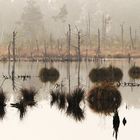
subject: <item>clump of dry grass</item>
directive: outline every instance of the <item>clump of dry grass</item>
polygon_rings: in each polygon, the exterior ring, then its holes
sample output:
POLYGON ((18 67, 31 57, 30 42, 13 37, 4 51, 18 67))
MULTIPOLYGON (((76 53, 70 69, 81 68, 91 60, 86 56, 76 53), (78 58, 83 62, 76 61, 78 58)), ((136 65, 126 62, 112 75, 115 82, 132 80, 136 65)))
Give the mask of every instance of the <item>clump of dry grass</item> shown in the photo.
POLYGON ((129 73, 129 76, 133 79, 140 79, 140 67, 136 66, 132 66, 129 70, 128 75, 129 73))
POLYGON ((123 77, 123 73, 122 70, 116 67, 114 67, 110 65, 110 66, 106 68, 106 67, 99 68, 95 68, 90 71, 89 76, 90 80, 93 82, 116 82, 121 81, 123 77))
POLYGON ((57 90, 55 91, 51 91, 51 95, 50 93, 51 97, 51 103, 50 101, 51 106, 55 104, 57 105, 60 110, 65 109, 66 105, 66 99, 65 92, 57 90))
POLYGON ((54 83, 55 82, 58 80, 60 75, 58 70, 52 67, 50 69, 46 68, 42 68, 39 73, 40 80, 45 83, 48 82, 54 83))
POLYGON ((81 121, 85 118, 84 114, 84 110, 81 109, 80 104, 82 100, 84 100, 85 91, 84 90, 80 88, 76 88, 72 93, 67 95, 67 99, 68 107, 67 106, 66 114, 73 117, 76 121, 81 121))
POLYGON ((36 89, 35 88, 31 88, 27 89, 28 88, 23 88, 20 90, 22 97, 22 99, 24 103, 25 104, 32 107, 32 106, 36 105, 35 96, 37 93, 36 89))

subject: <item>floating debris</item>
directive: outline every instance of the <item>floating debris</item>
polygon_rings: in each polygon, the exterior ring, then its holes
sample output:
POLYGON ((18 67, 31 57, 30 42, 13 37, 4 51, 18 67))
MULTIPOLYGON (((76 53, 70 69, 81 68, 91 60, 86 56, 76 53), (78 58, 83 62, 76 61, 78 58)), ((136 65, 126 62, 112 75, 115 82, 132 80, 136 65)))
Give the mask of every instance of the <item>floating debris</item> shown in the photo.
POLYGON ((119 108, 120 105, 122 100, 120 92, 116 89, 116 87, 107 83, 105 83, 99 86, 97 86, 90 90, 88 94, 87 100, 89 104, 89 107, 94 111, 98 113, 105 114, 105 115, 109 115, 114 112, 117 108, 119 108))
POLYGON ((17 78, 19 79, 23 79, 21 80, 25 81, 29 79, 31 79, 31 76, 29 75, 18 75, 17 78))

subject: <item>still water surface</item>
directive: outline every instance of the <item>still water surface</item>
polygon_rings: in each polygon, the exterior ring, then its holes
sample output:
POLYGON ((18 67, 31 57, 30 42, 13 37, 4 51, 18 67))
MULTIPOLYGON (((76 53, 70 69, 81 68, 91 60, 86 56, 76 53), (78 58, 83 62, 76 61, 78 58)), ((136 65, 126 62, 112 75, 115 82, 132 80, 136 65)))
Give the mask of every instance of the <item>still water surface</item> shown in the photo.
MULTIPOLYGON (((113 133, 113 113, 107 116, 105 115, 96 113, 89 108, 86 101, 84 108, 82 104, 82 107, 84 110, 85 119, 81 121, 77 121, 70 116, 66 115, 65 111, 60 111, 55 105, 51 107, 50 104, 50 91, 55 88, 56 84, 60 84, 62 82, 66 91, 69 92, 69 79, 70 81, 70 90, 73 91, 77 87, 78 83, 78 66, 79 66, 76 62, 70 63, 70 70, 69 68, 69 64, 65 63, 47 63, 46 66, 48 68, 52 67, 56 68, 60 72, 60 76, 57 82, 52 84, 51 82, 43 83, 41 82, 38 76, 41 68, 45 67, 45 64, 43 63, 20 62, 15 64, 15 90, 13 90, 12 80, 8 79, 4 80, 3 76, 8 76, 9 71, 8 68, 8 63, 0 63, 0 78, 1 86, 6 94, 8 98, 6 109, 6 114, 4 118, 0 121, 0 125, 1 139, 8 140, 23 140, 27 139, 36 140, 47 140, 45 139, 54 140, 77 140, 93 139, 104 140, 114 140, 113 133), (37 105, 31 108, 28 108, 25 116, 21 121, 19 118, 19 113, 17 109, 10 106, 10 103, 15 103, 18 99, 20 89, 24 87, 34 87, 39 92, 36 96, 37 105), (24 80, 17 77, 21 75, 27 75, 32 76, 24 80), (70 80, 69 77, 69 72, 70 74, 70 80)), ((140 137, 139 131, 140 129, 140 91, 140 87, 119 86, 118 90, 120 91, 122 97, 122 101, 121 105, 118 110, 119 115, 120 119, 120 123, 118 135, 118 140, 129 140, 133 139, 138 140, 140 137), (125 116, 127 122, 125 126, 123 125, 122 121, 125 116)), ((132 82, 131 78, 129 77, 128 72, 129 68, 134 64, 140 66, 140 60, 134 60, 130 63, 126 60, 109 60, 99 64, 92 62, 82 62, 80 65, 80 86, 85 89, 86 95, 94 85, 90 80, 88 76, 91 69, 96 67, 100 65, 106 67, 110 65, 115 66, 119 68, 123 71, 123 78, 121 82, 132 82)), ((12 70, 12 62, 10 68, 10 74, 12 70)), ((135 83, 140 83, 140 81, 136 79, 135 83)))

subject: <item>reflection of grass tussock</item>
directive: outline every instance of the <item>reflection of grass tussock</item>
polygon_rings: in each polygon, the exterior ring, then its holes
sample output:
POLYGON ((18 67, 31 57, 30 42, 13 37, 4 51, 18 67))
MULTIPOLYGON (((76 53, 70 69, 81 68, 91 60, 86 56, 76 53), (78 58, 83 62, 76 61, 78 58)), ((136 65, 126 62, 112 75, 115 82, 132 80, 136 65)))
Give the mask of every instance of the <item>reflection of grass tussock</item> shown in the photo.
POLYGON ((122 70, 116 67, 110 66, 106 68, 105 67, 101 68, 95 68, 90 71, 89 76, 90 80, 93 82, 106 82, 104 81, 109 82, 115 82, 120 81, 122 80, 123 74, 122 70))
POLYGON ((35 100, 35 96, 37 93, 37 92, 34 88, 26 89, 28 88, 23 88, 22 87, 21 92, 23 99, 22 99, 25 104, 32 107, 33 106, 36 104, 35 100))
POLYGON ((108 115, 113 112, 120 106, 121 102, 121 96, 119 91, 112 85, 106 84, 104 84, 99 86, 92 88, 94 89, 91 89, 88 95, 88 98, 87 98, 89 105, 90 108, 96 112, 99 113, 103 114, 108 115))
POLYGON ((27 107, 24 101, 22 99, 19 103, 11 104, 11 106, 17 108, 20 113, 20 119, 23 119, 24 115, 25 116, 27 109, 27 107))
POLYGON ((6 102, 6 98, 5 94, 1 88, 0 95, 0 118, 3 119, 5 115, 6 111, 5 110, 6 102))
POLYGON ((50 93, 51 97, 51 104, 50 102, 51 106, 55 104, 56 104, 60 110, 63 109, 65 109, 66 105, 65 93, 63 92, 61 92, 58 90, 54 91, 51 91, 51 95, 50 93))
POLYGON ((140 79, 140 67, 136 66, 132 66, 129 70, 129 72, 128 72, 130 77, 133 79, 140 79))
POLYGON ((73 92, 72 94, 68 94, 67 96, 67 100, 68 104, 67 111, 66 110, 67 115, 72 115, 76 121, 80 121, 84 119, 84 109, 83 111, 80 107, 80 102, 84 99, 84 95, 85 91, 84 90, 80 88, 76 88, 73 92))
POLYGON ((45 83, 48 82, 52 82, 52 83, 57 81, 58 80, 60 75, 58 70, 54 68, 46 69, 48 68, 42 68, 39 73, 40 80, 45 83))

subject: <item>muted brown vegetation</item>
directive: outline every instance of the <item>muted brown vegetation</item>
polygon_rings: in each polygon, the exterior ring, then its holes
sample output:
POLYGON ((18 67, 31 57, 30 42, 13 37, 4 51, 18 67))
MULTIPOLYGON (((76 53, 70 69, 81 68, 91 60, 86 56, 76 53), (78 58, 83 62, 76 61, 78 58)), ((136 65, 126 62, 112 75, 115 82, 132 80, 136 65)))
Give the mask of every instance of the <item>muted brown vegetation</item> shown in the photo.
POLYGON ((128 72, 130 77, 133 79, 140 79, 140 67, 136 66, 132 66, 129 70, 129 72, 128 72))
POLYGON ((87 100, 89 104, 89 107, 95 112, 102 114, 109 115, 115 111, 116 110, 117 110, 121 103, 121 99, 122 100, 120 92, 115 88, 116 87, 107 83, 95 87, 89 91, 87 100))
POLYGON ((110 65, 109 67, 94 68, 90 71, 89 76, 90 80, 93 82, 117 82, 121 81, 123 77, 123 73, 122 70, 116 67, 114 67, 110 65))

